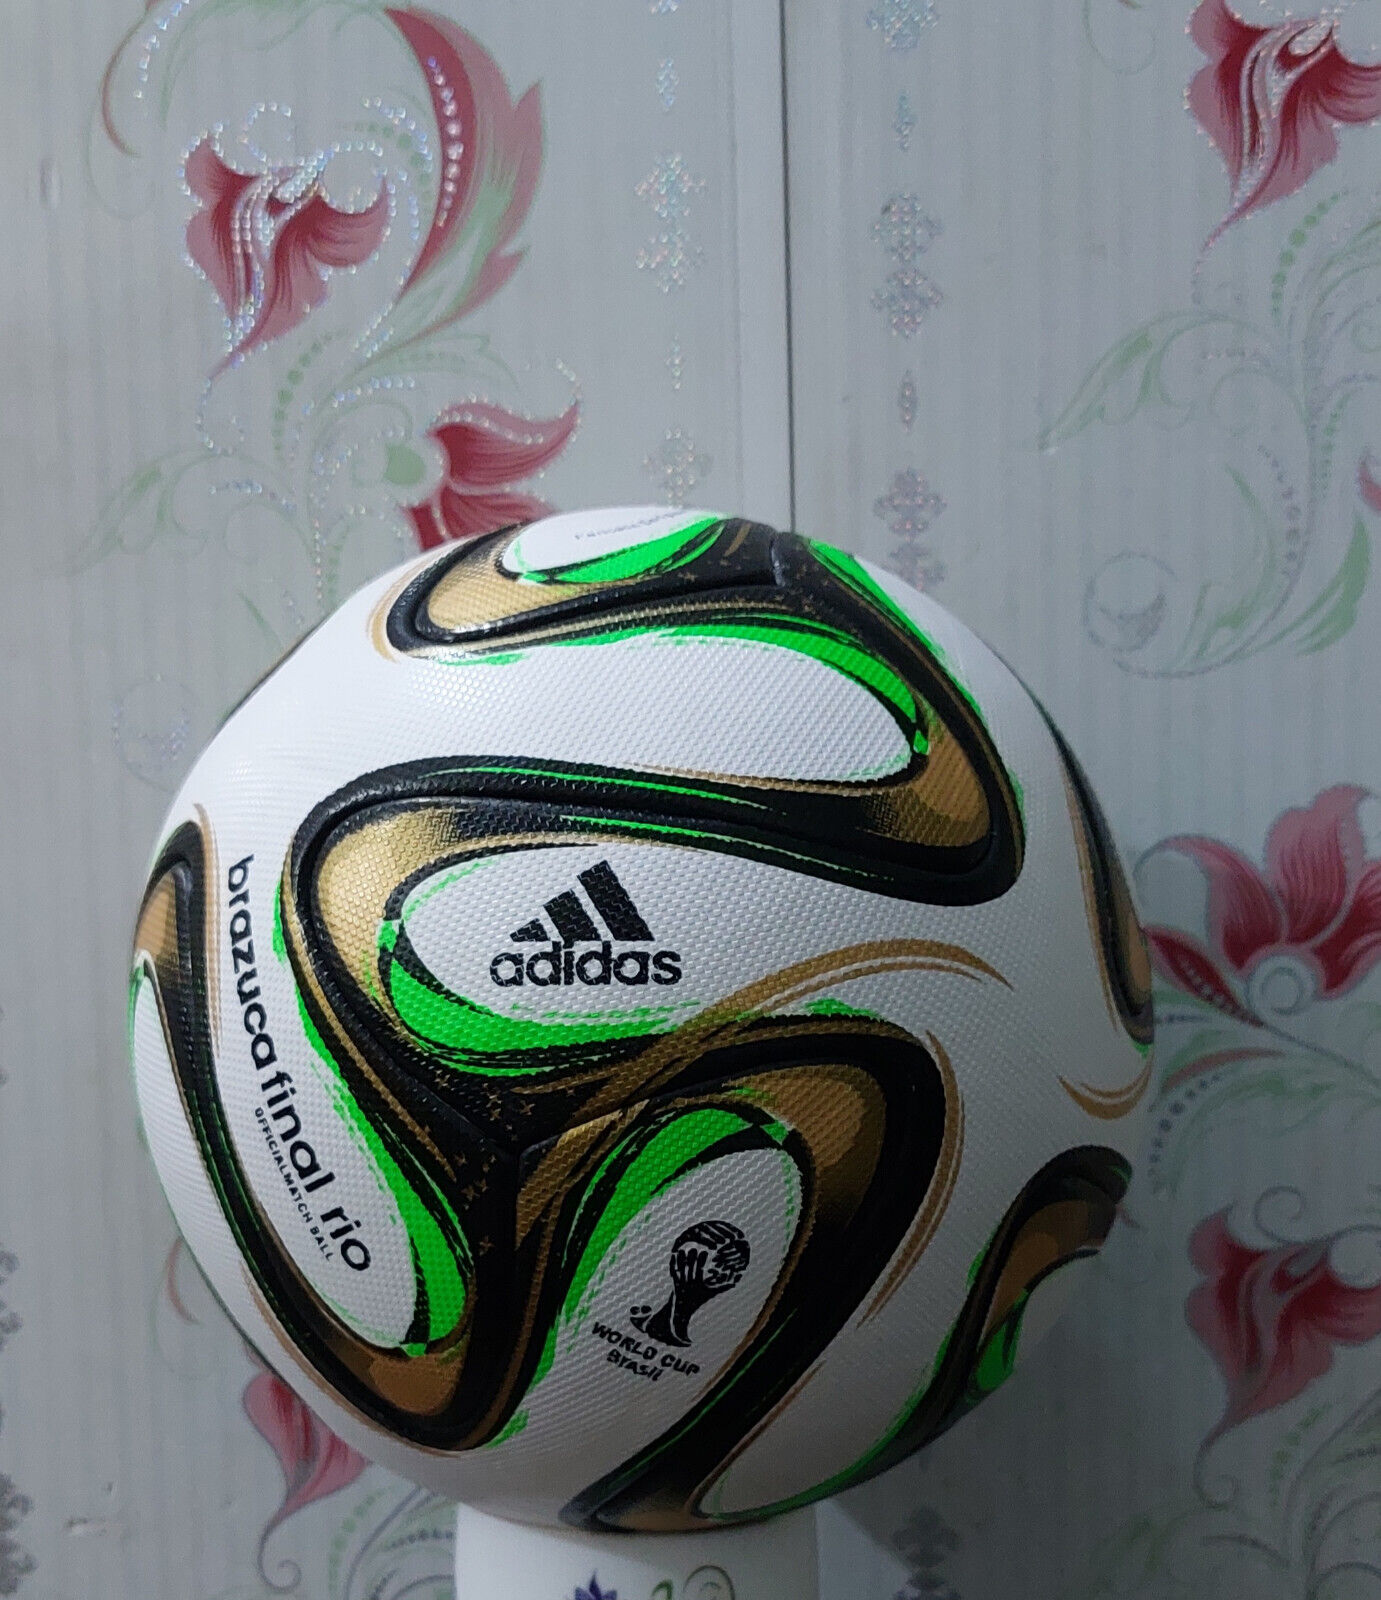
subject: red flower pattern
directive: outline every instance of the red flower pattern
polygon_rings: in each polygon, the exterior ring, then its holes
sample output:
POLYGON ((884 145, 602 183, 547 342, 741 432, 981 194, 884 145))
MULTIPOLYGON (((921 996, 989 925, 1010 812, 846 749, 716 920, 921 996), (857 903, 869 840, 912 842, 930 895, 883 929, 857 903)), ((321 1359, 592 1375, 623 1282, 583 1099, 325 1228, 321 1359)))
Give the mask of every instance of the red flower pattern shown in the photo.
POLYGON ((1244 1245, 1229 1231, 1226 1211, 1204 1218, 1190 1238, 1190 1259, 1205 1279, 1186 1299, 1186 1322, 1218 1363, 1228 1388, 1227 1407, 1205 1444, 1256 1415, 1287 1403, 1330 1369, 1335 1345, 1359 1345, 1381 1335, 1381 1285, 1357 1287, 1339 1278, 1330 1264, 1332 1237, 1260 1250, 1244 1245))
POLYGON ((1190 82, 1188 107, 1223 157, 1232 186, 1232 206, 1207 243, 1212 244, 1225 229, 1254 210, 1297 191, 1317 169, 1337 158, 1337 125, 1369 123, 1381 116, 1381 64, 1355 63, 1342 54, 1335 41, 1336 24, 1326 18, 1291 19, 1272 26, 1252 26, 1233 13, 1224 0, 1201 0, 1191 20, 1191 36, 1210 61, 1190 82))
POLYGON ((308 1505, 352 1484, 368 1465, 365 1459, 326 1427, 279 1377, 265 1370, 250 1380, 243 1394, 243 1407, 250 1421, 275 1452, 284 1476, 284 1497, 278 1509, 264 1527, 259 1542, 259 1570, 269 1587, 282 1590, 294 1587, 300 1576, 294 1563, 285 1563, 293 1574, 285 1584, 272 1583, 264 1569, 264 1551, 269 1537, 285 1520, 308 1505))
POLYGON ((403 288, 404 294, 449 254, 465 232, 475 235, 458 295, 447 297, 443 311, 423 331, 432 331, 468 313, 506 283, 522 260, 523 252, 504 252, 530 209, 542 165, 543 137, 539 90, 535 84, 514 104, 495 59, 467 32, 445 17, 422 9, 390 8, 386 12, 412 51, 427 80, 443 158, 437 200, 428 231, 403 288))
MULTIPOLYGON (((508 247, 531 207, 541 167, 543 141, 539 91, 535 85, 515 102, 494 59, 471 35, 444 16, 417 7, 390 7, 384 13, 401 34, 427 81, 441 161, 432 216, 399 296, 407 296, 424 278, 450 270, 454 279, 407 341, 418 340, 474 310, 508 281, 523 256, 508 247)), ((329 270, 361 264, 379 247, 387 230, 390 204, 386 185, 372 204, 359 212, 340 211, 326 202, 318 169, 292 166, 245 174, 227 165, 207 137, 187 157, 185 179, 201 206, 186 228, 189 253, 217 292, 231 320, 232 348, 218 372, 245 353, 287 333, 328 296, 329 270)), ((442 483, 426 501, 406 508, 423 550, 551 511, 548 502, 511 486, 541 470, 565 447, 575 429, 578 407, 549 420, 527 420, 497 404, 476 400, 449 408, 430 428, 447 462, 442 483)))
POLYGON ((408 508, 422 550, 547 514, 552 509, 543 499, 508 487, 540 470, 564 448, 576 426, 579 404, 573 403, 561 416, 544 421, 529 421, 492 403, 472 402, 451 408, 438 419, 430 432, 445 453, 446 465, 442 483, 428 500, 408 508))
POLYGON ((231 321, 233 343, 222 369, 237 357, 288 332, 328 296, 328 270, 358 265, 366 261, 381 244, 388 225, 389 199, 386 186, 365 210, 338 210, 325 199, 318 171, 305 167, 272 168, 262 173, 241 173, 225 163, 206 138, 193 149, 185 164, 185 180, 202 207, 190 220, 185 237, 189 253, 218 294, 231 321))
POLYGON ((1368 792, 1352 785, 1322 791, 1310 807, 1286 811, 1274 823, 1267 838, 1265 872, 1229 845, 1198 835, 1167 839, 1159 848, 1188 856, 1204 871, 1209 883, 1208 922, 1211 950, 1195 938, 1165 926, 1148 926, 1147 935, 1157 967, 1170 982, 1243 1022, 1258 1021, 1237 985, 1268 955, 1286 953, 1314 971, 1317 996, 1330 999, 1355 985, 1381 958, 1381 859, 1367 859, 1357 812, 1368 792))

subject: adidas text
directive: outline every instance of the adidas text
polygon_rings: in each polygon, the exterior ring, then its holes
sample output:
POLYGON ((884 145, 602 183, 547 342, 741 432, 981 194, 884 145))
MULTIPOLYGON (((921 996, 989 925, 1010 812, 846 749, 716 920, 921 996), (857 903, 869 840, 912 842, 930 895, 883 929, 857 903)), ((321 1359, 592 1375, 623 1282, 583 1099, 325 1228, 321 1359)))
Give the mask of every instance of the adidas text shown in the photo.
POLYGON ((608 940, 578 953, 570 946, 555 940, 550 946, 526 957, 520 951, 505 951, 495 955, 490 962, 491 980, 498 986, 509 987, 527 984, 541 987, 582 985, 595 986, 617 983, 630 986, 653 984, 668 985, 679 983, 682 977, 680 952, 664 950, 623 949, 616 953, 608 940))

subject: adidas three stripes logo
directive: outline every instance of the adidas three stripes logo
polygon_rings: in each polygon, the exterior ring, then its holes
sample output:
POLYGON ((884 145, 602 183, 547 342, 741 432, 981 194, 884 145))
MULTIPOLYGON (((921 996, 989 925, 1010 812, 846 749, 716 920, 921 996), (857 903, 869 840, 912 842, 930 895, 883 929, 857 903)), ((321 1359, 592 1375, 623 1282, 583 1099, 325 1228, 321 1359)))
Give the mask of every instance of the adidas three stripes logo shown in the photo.
POLYGON ((573 888, 562 890, 544 903, 543 912, 510 932, 512 944, 544 947, 530 954, 518 949, 499 952, 490 961, 490 979, 499 987, 536 986, 672 985, 681 981, 681 955, 674 950, 614 949, 615 943, 625 946, 651 945, 655 935, 607 859, 576 875, 584 897, 573 888), (579 944, 588 947, 577 953, 579 944))
MULTIPOLYGON (((611 937, 619 942, 651 942, 653 934, 607 859, 578 874, 578 880, 611 937)), ((598 941, 604 937, 574 890, 565 890, 546 902, 543 908, 555 930, 555 937, 564 945, 598 941)), ((536 917, 511 933, 512 942, 548 942, 553 938, 542 918, 536 917)))

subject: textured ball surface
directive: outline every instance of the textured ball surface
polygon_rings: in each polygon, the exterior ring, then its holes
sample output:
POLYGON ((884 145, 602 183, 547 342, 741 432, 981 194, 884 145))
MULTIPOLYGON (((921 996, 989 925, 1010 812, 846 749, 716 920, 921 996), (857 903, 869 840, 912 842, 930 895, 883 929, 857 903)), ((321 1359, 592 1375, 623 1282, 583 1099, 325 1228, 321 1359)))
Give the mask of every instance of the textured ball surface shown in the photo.
POLYGON ((337 1432, 380 1461, 442 1492, 508 1516, 630 1529, 683 1529, 759 1516, 839 1489, 889 1466, 940 1433, 996 1386, 1106 1234, 1126 1185, 1150 1063, 1149 969, 1125 883, 1089 787, 1052 725, 1012 673, 952 616, 888 575, 824 544, 716 514, 628 508, 564 515, 431 554, 359 592, 297 647, 227 720, 174 801, 137 924, 130 1005, 131 1050, 149 1144, 180 1227, 217 1294, 257 1348, 337 1432))

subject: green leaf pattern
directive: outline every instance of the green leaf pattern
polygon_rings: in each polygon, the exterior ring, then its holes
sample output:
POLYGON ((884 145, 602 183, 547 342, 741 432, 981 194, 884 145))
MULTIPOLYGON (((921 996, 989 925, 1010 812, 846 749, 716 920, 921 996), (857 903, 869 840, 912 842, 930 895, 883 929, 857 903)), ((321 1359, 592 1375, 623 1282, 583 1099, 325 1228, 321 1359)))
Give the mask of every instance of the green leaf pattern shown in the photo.
MULTIPOLYGON (((1151 425, 1171 431, 1195 428, 1194 441, 1222 440, 1222 469, 1235 492, 1237 542, 1228 571, 1198 578, 1152 551, 1122 551, 1096 571, 1085 592, 1084 620, 1090 636, 1128 672, 1155 677, 1197 676, 1274 648, 1305 656, 1328 648, 1351 630, 1371 571, 1371 534, 1353 480, 1367 446, 1368 404, 1381 377, 1381 215, 1371 214, 1340 234, 1336 193, 1315 204, 1288 235, 1256 315, 1227 292, 1198 292, 1190 308, 1150 319, 1122 338, 1098 360, 1039 440, 1045 452, 1066 448, 1095 426, 1151 425), (1271 424, 1241 425, 1231 415, 1247 384, 1270 398, 1271 424)), ((1208 521, 1202 530, 1202 548, 1222 543, 1223 531, 1208 521)))

